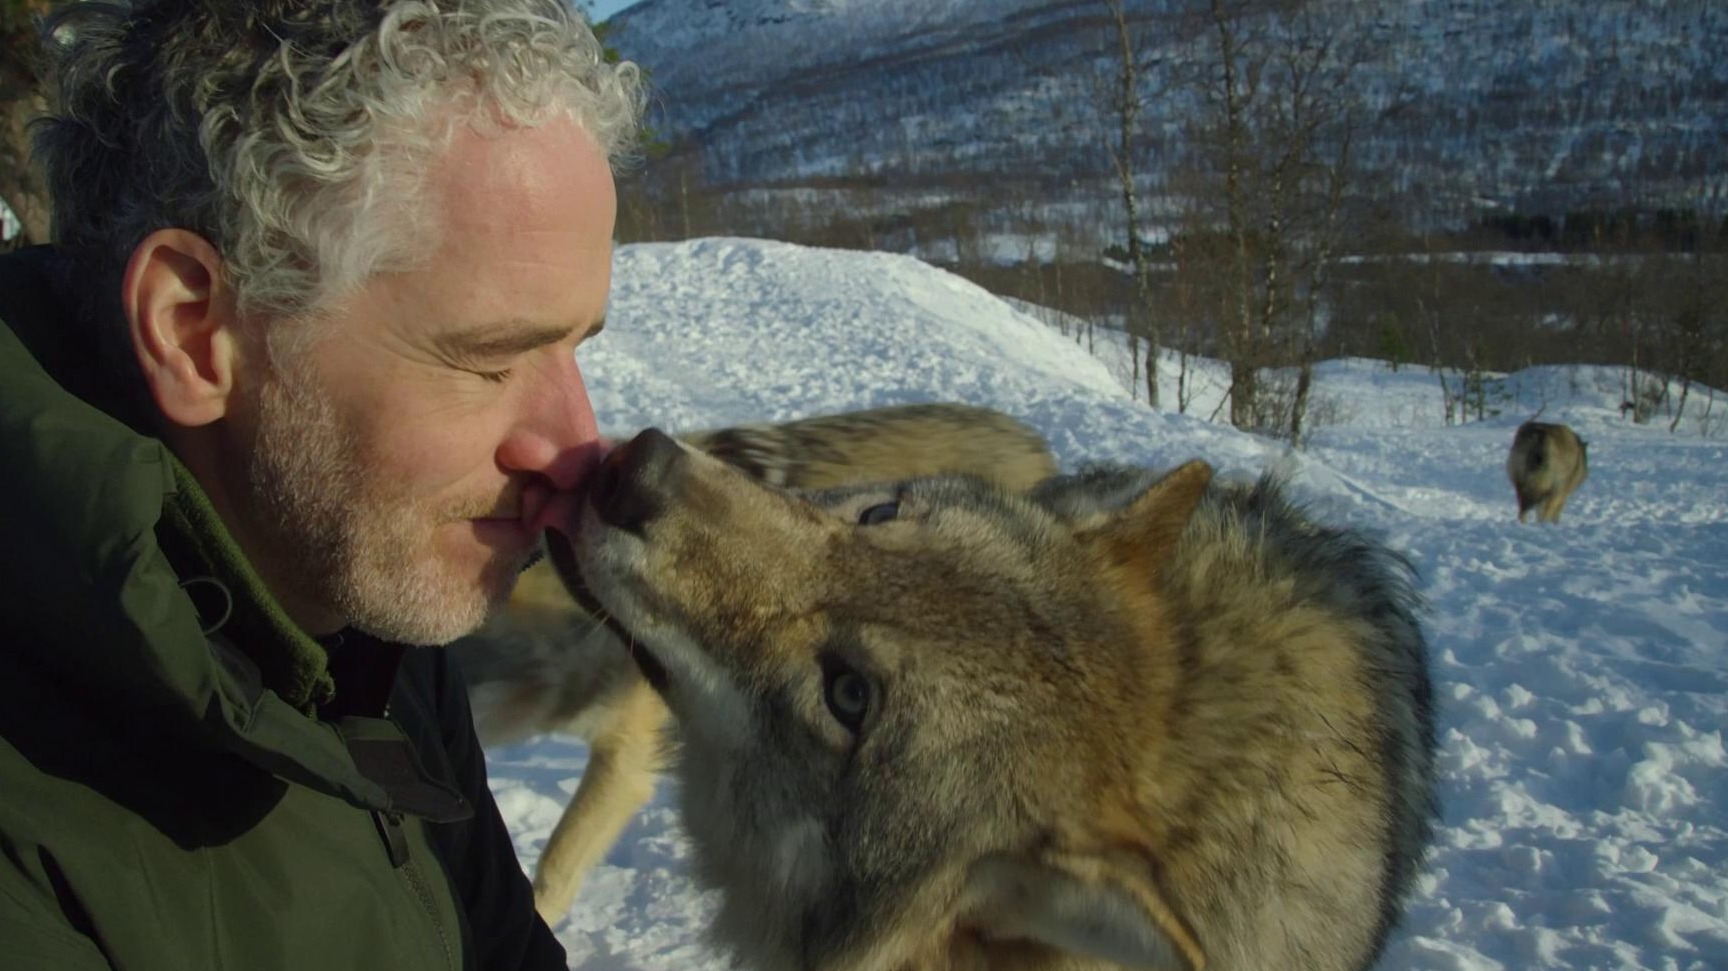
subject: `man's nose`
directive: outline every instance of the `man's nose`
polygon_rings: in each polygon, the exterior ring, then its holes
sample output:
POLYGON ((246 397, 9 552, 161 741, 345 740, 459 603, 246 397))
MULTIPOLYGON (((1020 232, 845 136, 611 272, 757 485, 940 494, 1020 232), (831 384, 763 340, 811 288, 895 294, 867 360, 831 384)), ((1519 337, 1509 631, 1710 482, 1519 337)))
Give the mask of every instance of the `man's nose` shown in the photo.
POLYGON ((610 453, 596 472, 589 496, 600 520, 607 525, 640 534, 648 523, 666 508, 672 490, 688 460, 684 447, 657 429, 649 428, 610 453))
POLYGON ((579 369, 573 361, 535 394, 522 421, 500 450, 499 461, 505 467, 544 476, 556 490, 572 490, 591 472, 604 453, 605 445, 599 435, 596 419, 579 369))

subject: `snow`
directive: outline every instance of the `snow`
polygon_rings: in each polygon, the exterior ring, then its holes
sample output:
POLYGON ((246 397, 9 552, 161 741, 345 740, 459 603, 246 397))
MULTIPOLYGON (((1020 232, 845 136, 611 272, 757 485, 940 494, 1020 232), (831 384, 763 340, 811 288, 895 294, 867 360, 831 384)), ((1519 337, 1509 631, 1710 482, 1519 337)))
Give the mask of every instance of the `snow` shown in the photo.
MULTIPOLYGON (((903 402, 958 398, 1016 413, 1044 432, 1066 468, 1093 459, 1167 466, 1196 455, 1241 476, 1276 464, 1323 514, 1378 531, 1420 569, 1437 680, 1443 813, 1433 854, 1382 966, 1387 969, 1728 969, 1728 537, 1728 436, 1718 422, 1635 425, 1619 415, 1621 372, 1602 368, 1545 368, 1492 377, 1486 419, 1448 427, 1435 374, 1363 360, 1325 362, 1316 381, 1328 417, 1303 453, 1207 420, 1227 386, 1216 362, 1191 361, 1202 389, 1189 415, 1153 412, 1131 395, 1121 347, 1098 333, 1097 357, 1029 314, 956 277, 905 256, 820 250, 752 240, 714 239, 620 247, 607 329, 579 355, 605 432, 622 436, 651 423, 670 429, 772 420, 903 402), (1537 412, 1574 426, 1590 443, 1591 473, 1557 526, 1518 525, 1502 462, 1515 425, 1537 412)), ((576 970, 650 971, 720 966, 700 938, 714 901, 693 889, 670 782, 664 785, 585 884, 571 915, 554 927, 576 970)), ((580 741, 545 736, 489 753, 492 782, 525 868, 531 868, 587 757, 580 741)), ((1176 358, 1164 358, 1165 396, 1174 398, 1176 358)), ((1689 416, 1709 392, 1694 387, 1689 416)), ((1716 392, 1713 420, 1728 406, 1716 392)))

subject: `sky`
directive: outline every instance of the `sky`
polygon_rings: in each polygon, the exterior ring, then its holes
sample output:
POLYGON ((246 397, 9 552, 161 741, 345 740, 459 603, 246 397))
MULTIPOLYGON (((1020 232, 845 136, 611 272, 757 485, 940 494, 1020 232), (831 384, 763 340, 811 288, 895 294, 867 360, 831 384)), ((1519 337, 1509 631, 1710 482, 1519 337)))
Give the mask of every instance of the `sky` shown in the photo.
MULTIPOLYGON (((649 424, 675 431, 929 400, 966 400, 1016 414, 1044 434, 1065 470, 1098 459, 1166 468, 1202 456, 1229 477, 1281 470, 1297 496, 1325 519, 1373 530, 1418 568, 1437 694, 1441 815, 1433 849, 1381 966, 1388 971, 1720 971, 1728 966, 1728 451, 1728 400, 1697 387, 1675 434, 1664 420, 1639 427, 1620 417, 1622 372, 1601 367, 1541 367, 1487 380, 1487 420, 1449 427, 1435 373, 1363 360, 1323 362, 1317 373, 1311 446, 1300 453, 1213 420, 1230 381, 1221 363, 1189 359, 1190 414, 1155 413, 1135 398, 1127 355, 1107 331, 1095 334, 1094 354, 1057 330, 1054 314, 1029 312, 910 256, 823 250, 755 240, 712 239, 619 247, 607 328, 579 353, 603 432, 624 437, 649 424), (1519 525, 1503 462, 1517 423, 1537 413, 1571 425, 1589 442, 1590 473, 1556 526, 1519 525)), ((701 940, 715 898, 693 885, 676 786, 668 779, 589 878, 569 915, 553 925, 576 971, 669 971, 722 966, 701 940)), ((585 745, 570 737, 542 735, 488 752, 490 778, 522 862, 530 871, 588 759, 585 745)), ((1178 358, 1167 354, 1160 367, 1166 401, 1176 398, 1178 358)))
POLYGON ((599 22, 608 19, 613 15, 638 3, 641 0, 593 0, 592 6, 594 22, 599 22))

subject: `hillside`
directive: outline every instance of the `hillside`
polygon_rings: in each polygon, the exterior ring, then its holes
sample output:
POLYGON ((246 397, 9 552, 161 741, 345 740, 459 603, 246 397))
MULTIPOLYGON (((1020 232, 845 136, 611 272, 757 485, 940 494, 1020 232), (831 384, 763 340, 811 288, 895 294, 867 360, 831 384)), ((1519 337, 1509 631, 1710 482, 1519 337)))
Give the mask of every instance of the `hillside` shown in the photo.
MULTIPOLYGON (((1114 200, 1104 140, 1111 132, 1104 85, 1113 70, 1112 37, 1098 0, 648 0, 614 19, 612 37, 624 54, 650 68, 656 89, 656 124, 711 185, 806 190, 795 198, 814 206, 873 206, 890 213, 965 197, 979 175, 992 178, 980 218, 1002 225, 1028 205, 1087 227, 1097 206, 1114 200), (826 191, 835 186, 869 185, 870 197, 826 191)), ((1517 0, 1376 0, 1309 0, 1317 36, 1351 36, 1369 52, 1353 85, 1372 112, 1372 127, 1357 147, 1358 161, 1377 174, 1366 191, 1446 219, 1498 208, 1548 213, 1634 201, 1648 207, 1698 205, 1728 154, 1728 5, 1702 0, 1517 0)), ((1142 158, 1148 194, 1166 194, 1191 154, 1198 96, 1181 81, 1203 66, 1208 36, 1198 0, 1131 0, 1128 5, 1148 63, 1142 158)), ((783 192, 741 199, 754 212, 786 199, 783 192)))

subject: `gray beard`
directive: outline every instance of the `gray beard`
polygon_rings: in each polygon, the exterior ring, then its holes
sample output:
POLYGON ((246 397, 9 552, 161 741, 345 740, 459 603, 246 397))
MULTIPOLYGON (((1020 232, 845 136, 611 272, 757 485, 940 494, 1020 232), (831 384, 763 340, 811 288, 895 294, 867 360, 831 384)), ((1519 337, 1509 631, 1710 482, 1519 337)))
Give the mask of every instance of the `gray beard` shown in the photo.
POLYGON ((443 520, 434 512, 365 470, 357 437, 314 383, 303 376, 272 374, 261 388, 259 426, 246 486, 256 526, 281 568, 276 574, 308 601, 332 606, 351 625, 382 639, 413 645, 442 645, 474 630, 483 622, 495 599, 472 578, 455 577, 433 548, 432 529, 443 520))

